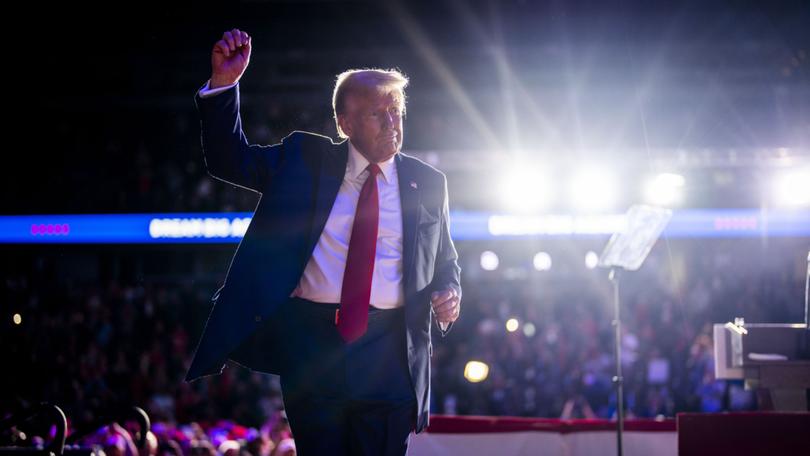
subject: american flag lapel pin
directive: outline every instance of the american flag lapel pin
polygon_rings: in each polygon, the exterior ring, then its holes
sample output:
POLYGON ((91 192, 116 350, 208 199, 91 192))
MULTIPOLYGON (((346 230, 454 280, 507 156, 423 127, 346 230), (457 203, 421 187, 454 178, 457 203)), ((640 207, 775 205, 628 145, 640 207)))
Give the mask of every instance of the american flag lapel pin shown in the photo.
POLYGON ((410 187, 414 189, 417 189, 418 187, 416 182, 412 181, 410 181, 410 187))

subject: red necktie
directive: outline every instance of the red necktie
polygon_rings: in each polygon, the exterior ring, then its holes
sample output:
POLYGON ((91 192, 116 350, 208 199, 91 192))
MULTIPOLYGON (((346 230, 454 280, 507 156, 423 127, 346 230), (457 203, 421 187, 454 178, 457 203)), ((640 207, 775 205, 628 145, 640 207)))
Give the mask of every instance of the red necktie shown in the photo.
POLYGON ((369 174, 360 192, 351 235, 342 285, 339 315, 337 319, 337 330, 346 342, 351 342, 362 336, 367 329, 372 279, 374 267, 378 229, 379 211, 378 190, 375 176, 381 171, 377 164, 372 163, 367 168, 369 174))

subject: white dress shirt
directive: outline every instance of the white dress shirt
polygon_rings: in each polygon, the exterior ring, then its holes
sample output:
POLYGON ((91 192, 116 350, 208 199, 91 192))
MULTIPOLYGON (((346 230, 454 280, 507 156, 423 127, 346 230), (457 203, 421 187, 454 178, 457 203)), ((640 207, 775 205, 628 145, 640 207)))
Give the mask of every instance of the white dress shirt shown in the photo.
MULTIPOLYGON (((343 180, 323 231, 293 295, 316 302, 339 303, 344 273, 354 218, 361 189, 370 172, 366 169, 369 163, 349 141, 349 156, 343 180)), ((370 302, 374 307, 388 309, 404 306, 404 292, 402 284, 402 270, 403 236, 401 206, 396 166, 393 156, 387 160, 378 164, 382 172, 377 175, 377 182, 379 202, 379 221, 370 302)))
MULTIPOLYGON (((349 155, 343 180, 323 231, 307 264, 298 285, 291 295, 300 297, 314 302, 339 303, 350 238, 360 191, 369 173, 366 168, 370 162, 349 142, 349 155)), ((402 283, 403 233, 401 204, 396 165, 393 157, 378 164, 382 172, 377 175, 377 181, 380 213, 370 303, 374 307, 386 309, 404 306, 404 292, 402 283)), ((200 93, 201 97, 213 96, 232 88, 235 84, 211 90, 207 83, 200 93)))

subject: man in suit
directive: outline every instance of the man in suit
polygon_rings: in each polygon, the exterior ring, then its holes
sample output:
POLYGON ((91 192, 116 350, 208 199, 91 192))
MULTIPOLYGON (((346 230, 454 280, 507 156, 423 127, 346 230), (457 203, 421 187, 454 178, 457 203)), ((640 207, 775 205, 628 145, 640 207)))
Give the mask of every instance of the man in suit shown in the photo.
POLYGON ((285 407, 300 454, 405 454, 411 431, 420 432, 428 425, 430 393, 431 320, 435 319, 443 337, 459 316, 461 293, 457 254, 450 236, 447 186, 444 174, 417 159, 401 153, 407 79, 397 71, 353 70, 339 74, 332 102, 341 143, 323 136, 297 131, 271 146, 249 144, 241 128, 238 82, 249 63, 252 37, 236 28, 224 34, 212 49, 212 77, 194 98, 201 117, 202 145, 209 175, 263 195, 231 263, 225 283, 215 294, 213 308, 185 380, 221 373, 228 358, 252 370, 280 375, 285 407))

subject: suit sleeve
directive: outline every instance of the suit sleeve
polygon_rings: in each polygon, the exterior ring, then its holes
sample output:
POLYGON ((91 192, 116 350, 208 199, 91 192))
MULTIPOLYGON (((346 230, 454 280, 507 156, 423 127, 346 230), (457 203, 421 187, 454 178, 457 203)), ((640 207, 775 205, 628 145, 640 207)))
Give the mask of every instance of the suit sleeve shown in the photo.
MULTIPOLYGON (((200 116, 201 128, 201 142, 206 169, 209 175, 219 180, 259 193, 265 188, 268 181, 275 173, 280 165, 283 154, 283 144, 268 145, 249 144, 242 128, 240 112, 240 102, 239 83, 219 93, 202 97, 199 90, 195 95, 195 104, 200 116)), ((203 86, 203 94, 208 85, 203 86)))
POLYGON ((236 86, 239 82, 213 89, 210 88, 210 80, 199 90, 198 94, 202 99, 214 96, 236 86))
MULTIPOLYGON (((442 209, 439 246, 434 269, 435 273, 433 281, 432 291, 444 290, 448 288, 455 288, 460 300, 462 295, 460 283, 460 273, 461 269, 458 263, 458 255, 450 234, 449 206, 446 176, 442 175, 443 183, 442 209)), ((443 331, 437 320, 437 326, 443 338, 449 332, 453 325, 452 321, 443 331)))

